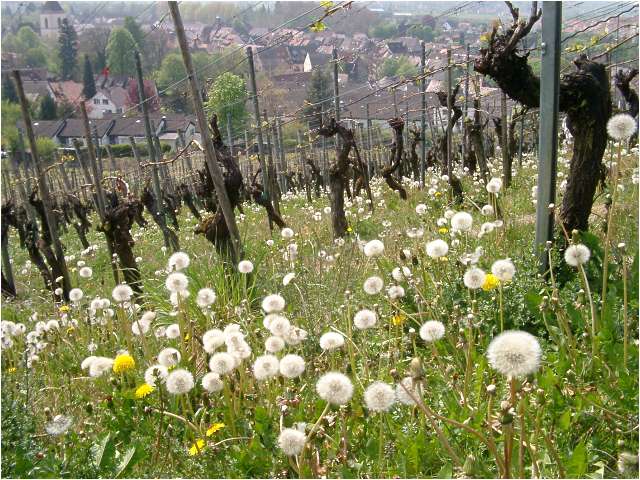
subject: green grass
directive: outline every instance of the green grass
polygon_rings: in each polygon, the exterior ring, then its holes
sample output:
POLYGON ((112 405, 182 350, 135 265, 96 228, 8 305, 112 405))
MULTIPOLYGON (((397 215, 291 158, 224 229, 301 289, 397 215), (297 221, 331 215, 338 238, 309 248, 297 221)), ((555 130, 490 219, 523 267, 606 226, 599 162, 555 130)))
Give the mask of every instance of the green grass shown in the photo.
MULTIPOLYGON (((370 214, 365 203, 353 202, 348 219, 352 231, 341 247, 332 241, 329 214, 315 222, 311 216, 328 205, 327 198, 315 199, 310 207, 303 195, 282 201, 283 216, 296 235, 290 242, 269 232, 263 209, 245 205, 246 218, 238 219, 246 256, 256 267, 251 277, 225 271, 211 244, 192 233, 196 222, 183 209, 180 219, 180 244, 192 261, 186 272, 191 294, 175 317, 164 284, 169 253, 161 251, 162 237, 157 227, 133 228, 143 281, 143 309, 158 312, 152 329, 179 321, 183 336, 192 329, 197 339, 210 328, 239 323, 253 352, 225 381, 225 392, 206 394, 199 382, 208 369, 208 356, 196 341, 157 339, 152 333, 131 340, 136 368, 125 374, 91 378, 79 367, 93 341, 98 347, 94 354, 112 358, 130 341, 120 325, 133 321, 122 309, 106 327, 87 326, 87 306, 95 296, 110 298, 114 284, 102 235, 92 230, 89 241, 99 247, 95 254, 83 256, 73 229, 63 236, 74 286, 82 288, 85 298, 67 314, 79 324, 46 333, 38 361, 27 369, 24 336, 2 352, 2 475, 8 477, 266 477, 310 476, 345 477, 499 477, 490 447, 469 429, 496 443, 500 456, 511 424, 515 441, 511 475, 519 475, 518 454, 522 437, 524 476, 613 477, 634 475, 618 472, 617 461, 623 451, 637 455, 638 373, 637 185, 631 183, 636 154, 625 156, 614 214, 609 287, 604 309, 600 309, 604 195, 598 196, 591 221, 591 234, 580 237, 593 251, 586 269, 598 312, 598 353, 591 355, 589 303, 579 276, 554 253, 554 286, 539 277, 533 248, 535 208, 530 197, 536 174, 532 159, 515 175, 513 187, 499 197, 505 225, 478 239, 479 224, 494 219, 483 217, 470 200, 480 207, 488 201, 485 190, 465 177, 466 202, 461 208, 474 214, 474 234, 456 236, 459 245, 435 223, 449 207, 446 185, 436 178, 433 192, 410 188, 408 202, 396 198, 385 184, 375 183, 375 212, 370 214), (500 328, 499 290, 468 292, 461 280, 466 268, 458 259, 480 246, 485 250, 477 265, 488 272, 495 259, 511 258, 516 268, 515 280, 503 286, 503 315, 506 329, 521 329, 536 335, 544 352, 539 372, 517 382, 519 402, 513 416, 499 407, 510 396, 508 381, 488 365, 484 352, 500 328), (304 375, 291 381, 280 377, 258 384, 250 371, 255 357, 264 353, 264 340, 270 335, 262 325, 261 299, 269 293, 280 293, 286 300, 285 314, 292 324, 308 331, 308 339, 277 354, 297 353, 307 361, 304 375), (370 413, 363 402, 363 389, 377 379, 391 384, 410 374, 413 358, 419 358, 424 372, 424 405, 443 418, 435 421, 459 462, 455 461, 422 409, 397 404, 385 414, 370 413), (314 389, 318 377, 331 369, 343 372, 354 381, 354 396, 346 406, 328 409, 304 455, 289 461, 278 447, 279 428, 305 421, 308 432, 326 407, 314 389), (180 366, 193 372, 197 386, 182 398, 169 396, 163 386, 142 400, 133 394, 158 351, 168 346, 186 350, 180 366), (383 293, 369 297, 361 287, 367 276, 380 275, 387 286, 395 284, 390 271, 400 265, 412 269, 412 279, 402 282, 406 296, 392 302, 383 293), (623 364, 623 302, 622 261, 628 262, 627 312, 631 322, 629 360, 623 364), (416 333, 425 320, 439 320, 445 324, 446 335, 431 348, 416 333), (349 336, 342 350, 323 353, 318 344, 319 335, 333 329, 349 336), (71 415, 74 424, 64 436, 49 436, 45 430, 48 415, 71 415), (378 311, 377 327, 363 331, 353 329, 353 314, 363 307, 378 311), (433 260, 424 254, 424 242, 437 238, 445 239, 451 247, 445 260, 433 260), (386 247, 383 257, 368 260, 359 249, 356 234, 363 240, 381 239, 386 247), (219 297, 208 314, 194 303, 201 287, 212 287, 219 297), (79 259, 94 269, 91 280, 79 279, 75 265, 79 259), (197 438, 208 439, 201 455, 189 456, 188 450, 197 438), (298 245, 298 256, 293 261, 282 256, 291 241, 298 245), (413 226, 425 229, 423 238, 408 238, 405 231, 413 226), (218 421, 225 427, 208 438, 202 432, 218 421), (289 272, 295 272, 295 279, 285 287, 281 280, 289 272), (423 217, 414 211, 419 202, 429 208, 423 217), (575 346, 562 328, 568 323, 575 346), (616 246, 625 241, 625 252, 616 246)), ((25 268, 26 257, 12 231, 11 252, 19 299, 2 303, 2 319, 25 324, 29 333, 37 320, 63 319, 35 268, 25 268)))

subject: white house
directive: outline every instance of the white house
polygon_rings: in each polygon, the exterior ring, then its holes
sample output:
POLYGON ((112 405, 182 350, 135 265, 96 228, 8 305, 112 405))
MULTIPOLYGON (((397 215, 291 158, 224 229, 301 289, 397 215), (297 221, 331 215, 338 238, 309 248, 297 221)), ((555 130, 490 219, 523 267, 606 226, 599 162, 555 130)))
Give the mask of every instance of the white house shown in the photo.
POLYGON ((57 39, 59 32, 59 28, 62 23, 63 19, 67 18, 67 15, 61 6, 58 1, 46 1, 42 7, 40 13, 40 36, 52 39, 57 39))
POLYGON ((109 89, 98 89, 97 93, 88 102, 90 108, 88 114, 89 118, 103 118, 105 114, 114 113, 123 113, 128 100, 128 95, 126 90, 121 87, 113 87, 109 89))

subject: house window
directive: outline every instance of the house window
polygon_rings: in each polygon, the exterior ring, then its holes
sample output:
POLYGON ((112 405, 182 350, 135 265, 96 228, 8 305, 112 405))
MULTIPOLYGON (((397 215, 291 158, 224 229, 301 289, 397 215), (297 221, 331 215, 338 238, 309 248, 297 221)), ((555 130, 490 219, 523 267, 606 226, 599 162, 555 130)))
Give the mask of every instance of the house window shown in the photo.
POLYGON ((100 100, 99 99, 95 99, 94 97, 93 102, 93 104, 98 105, 100 104, 100 100))
POLYGON ((48 26, 48 19, 46 18, 44 18, 44 23, 45 29, 46 29, 50 28, 48 26))
POLYGON ((102 104, 104 105, 108 105, 109 101, 108 103, 108 99, 102 99, 102 104))
POLYGON ((62 22, 60 17, 58 17, 57 22, 59 27, 61 26, 62 22))
POLYGON ((116 111, 116 113, 122 113, 122 108, 117 108, 116 111))

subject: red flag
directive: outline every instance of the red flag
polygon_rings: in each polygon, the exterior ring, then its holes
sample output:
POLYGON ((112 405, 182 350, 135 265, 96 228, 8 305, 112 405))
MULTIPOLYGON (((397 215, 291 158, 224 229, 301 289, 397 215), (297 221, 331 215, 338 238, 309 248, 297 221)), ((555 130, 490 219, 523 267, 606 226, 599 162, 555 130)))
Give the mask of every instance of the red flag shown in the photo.
POLYGON ((109 73, 109 68, 107 65, 106 68, 105 66, 101 72, 101 75, 107 77, 108 77, 109 73))

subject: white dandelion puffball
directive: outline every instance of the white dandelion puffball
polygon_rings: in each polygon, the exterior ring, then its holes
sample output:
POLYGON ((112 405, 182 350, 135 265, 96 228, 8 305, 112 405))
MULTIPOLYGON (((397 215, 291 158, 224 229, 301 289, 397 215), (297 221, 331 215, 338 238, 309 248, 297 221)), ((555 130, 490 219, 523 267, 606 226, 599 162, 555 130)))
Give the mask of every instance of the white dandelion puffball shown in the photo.
POLYGON ((384 285, 383 281, 380 277, 376 276, 371 276, 364 281, 363 288, 366 294, 373 295, 378 294, 382 289, 384 285))
POLYGON ((365 256, 370 257, 377 257, 383 254, 384 250, 384 245, 381 241, 376 239, 377 240, 372 240, 367 243, 364 247, 364 252, 365 256))
POLYGON ((418 204, 415 208, 416 213, 419 215, 423 215, 427 211, 427 207, 426 205, 421 203, 422 204, 418 204))
POLYGON ((502 180, 499 178, 493 177, 495 178, 490 179, 486 186, 486 190, 490 193, 497 193, 501 190, 502 186, 502 180))
POLYGON ((225 375, 229 373, 234 370, 236 366, 236 362, 234 358, 231 354, 224 352, 219 352, 212 355, 209 361, 209 367, 211 371, 220 375, 225 375))
POLYGON ((208 307, 213 304, 216 300, 216 294, 212 289, 208 288, 203 288, 198 291, 198 293, 196 298, 196 302, 199 307, 204 308, 208 307))
POLYGON ((92 377, 99 377, 108 372, 110 372, 113 366, 114 360, 110 358, 104 357, 95 357, 90 364, 89 369, 89 375, 92 377))
POLYGON ((403 287, 398 285, 394 285, 390 286, 387 292, 388 296, 391 300, 395 300, 399 298, 401 298, 405 296, 405 291, 403 287))
POLYGON ((344 345, 345 341, 343 335, 336 332, 328 332, 323 334, 320 338, 319 343, 321 348, 326 351, 335 349, 340 348, 344 345))
POLYGON ((165 284, 166 288, 171 292, 175 293, 180 292, 187 290, 188 284, 188 278, 184 274, 177 272, 168 275, 165 284))
POLYGON ((238 266, 238 270, 240 273, 247 274, 251 273, 253 271, 254 267, 253 263, 247 260, 243 260, 239 262, 238 266))
POLYGON ((373 310, 364 309, 357 312, 354 317, 354 324, 357 328, 362 330, 366 329, 371 328, 377 323, 377 315, 373 310))
POLYGON ((272 335, 277 336, 284 337, 290 328, 291 324, 287 318, 281 315, 269 314, 265 319, 269 318, 268 322, 268 329, 272 335))
POLYGON ((485 273, 481 268, 473 267, 466 271, 463 277, 464 286, 470 289, 478 289, 482 287, 485 281, 486 277, 485 273))
POLYGON ((169 373, 165 383, 168 393, 175 395, 187 393, 193 388, 195 384, 193 376, 190 372, 184 369, 177 369, 169 373))
POLYGON ((201 380, 201 384, 204 389, 211 393, 219 392, 224 388, 224 384, 220 377, 217 373, 211 372, 206 373, 201 380))
POLYGON ((286 304, 284 298, 277 294, 272 294, 265 297, 262 302, 262 309, 267 313, 275 313, 280 312, 284 309, 286 304))
POLYGON ((440 239, 436 239, 426 244, 426 252, 429 257, 434 258, 438 258, 443 257, 448 254, 449 246, 445 241, 440 239))
POLYGON ((271 353, 275 353, 282 350, 285 346, 285 342, 283 338, 275 336, 269 336, 265 341, 265 350, 271 353))
POLYGON ((164 349, 159 352, 157 357, 159 364, 167 368, 174 367, 180 362, 181 358, 181 354, 177 349, 169 347, 164 349))
POLYGON ((610 137, 616 140, 625 140, 631 137, 636 132, 636 120, 630 115, 622 113, 612 116, 607 123, 607 131, 610 137))
POLYGON ((295 378, 299 376, 304 372, 305 368, 305 363, 303 358, 298 355, 292 354, 288 354, 283 357, 280 361, 279 366, 279 370, 281 375, 287 378, 295 378))
POLYGON ((92 277, 93 272, 91 268, 86 266, 83 267, 79 269, 79 276, 82 278, 87 279, 92 277))
POLYGON ((279 361, 277 357, 273 355, 268 354, 257 357, 253 365, 253 373, 255 377, 258 381, 267 380, 277 375, 279 371, 279 361))
POLYGON ((56 415, 52 420, 45 425, 45 429, 48 434, 54 436, 62 435, 67 432, 72 425, 73 421, 72 417, 61 415, 56 415))
POLYGON ((502 282, 508 282, 512 280, 515 274, 515 267, 510 259, 504 259, 502 260, 498 260, 494 262, 491 268, 492 273, 502 282))
POLYGON ((306 437, 304 433, 296 429, 290 428, 283 429, 278 438, 278 445, 285 455, 290 456, 294 456, 298 455, 303 451, 306 441, 306 437))
POLYGON ((190 260, 188 254, 181 252, 176 252, 169 257, 168 264, 168 271, 170 272, 175 271, 179 271, 188 267, 190 263, 190 260))
POLYGON ((473 223, 473 219, 471 215, 466 212, 457 212, 451 219, 451 226, 454 231, 467 231, 471 229, 473 223))
POLYGON ((445 332, 445 328, 443 323, 439 321, 435 320, 431 320, 424 323, 421 327, 419 331, 419 335, 424 341, 429 343, 438 340, 444 336, 445 332))
POLYGON ((569 265, 573 267, 577 267, 588 262, 590 258, 591 253, 588 247, 582 244, 576 244, 568 247, 565 251, 564 256, 565 262, 569 265))
POLYGON ((294 272, 290 272, 285 275, 282 280, 283 286, 287 286, 295 277, 295 273, 294 272))
POLYGON ((143 318, 133 321, 131 328, 133 334, 138 336, 146 334, 150 328, 150 320, 143 318))
POLYGON ((384 412, 389 410, 395 402, 395 392, 392 386, 383 382, 376 381, 367 388, 364 393, 364 402, 368 410, 375 412, 384 412))
POLYGON ((208 353, 214 353, 214 351, 220 347, 225 344, 225 336, 224 332, 218 329, 211 329, 206 332, 203 335, 202 341, 204 350, 208 353))
MULTIPOLYGON (((392 275, 393 279, 397 282, 401 282, 407 279, 412 277, 411 270, 405 266, 400 267, 395 267, 392 271, 392 275)), ((408 258, 412 255, 404 255, 408 258)))
MULTIPOLYGON (((128 302, 131 298, 133 294, 131 287, 125 284, 122 284, 115 286, 112 292, 112 296, 114 300, 118 303, 128 302)), ((107 308, 104 305, 103 308, 107 308)))
POLYGON ((488 205, 484 205, 481 210, 482 215, 486 216, 490 216, 494 214, 494 208, 490 205, 486 204, 488 205))
POLYGON ((281 231, 281 235, 283 239, 289 239, 293 237, 294 235, 294 231, 290 228, 286 227, 281 231))
POLYGON ((399 402, 406 405, 414 405, 416 404, 415 400, 410 396, 412 395, 420 400, 423 394, 423 390, 420 384, 415 382, 412 377, 405 377, 396 386, 396 397, 399 402))
POLYGON ((316 385, 316 391, 321 398, 331 404, 339 406, 348 403, 352 397, 353 393, 353 385, 350 379, 344 374, 337 372, 329 372, 322 376, 318 381, 316 385))
POLYGON ((154 388, 158 382, 164 383, 169 374, 168 368, 162 365, 153 365, 145 370, 144 377, 146 383, 154 388))
POLYGON ((535 373, 539 369, 541 358, 541 348, 536 338, 527 332, 526 331, 506 331, 494 338, 491 342, 487 350, 487 358, 490 365, 500 373, 508 377, 520 377, 535 373))
POLYGON ((80 301, 83 297, 84 295, 81 289, 77 288, 74 288, 69 291, 69 298, 72 302, 76 302, 80 301))
POLYGON ((87 356, 81 363, 81 368, 82 370, 86 370, 90 368, 91 364, 97 357, 95 356, 87 356))
POLYGON ((167 325, 165 332, 166 337, 169 339, 175 339, 180 337, 180 328, 178 324, 172 324, 168 326, 167 325))
POLYGON ((288 345, 298 345, 308 337, 308 332, 305 330, 298 327, 292 325, 283 337, 283 338, 288 345))

